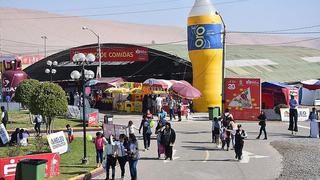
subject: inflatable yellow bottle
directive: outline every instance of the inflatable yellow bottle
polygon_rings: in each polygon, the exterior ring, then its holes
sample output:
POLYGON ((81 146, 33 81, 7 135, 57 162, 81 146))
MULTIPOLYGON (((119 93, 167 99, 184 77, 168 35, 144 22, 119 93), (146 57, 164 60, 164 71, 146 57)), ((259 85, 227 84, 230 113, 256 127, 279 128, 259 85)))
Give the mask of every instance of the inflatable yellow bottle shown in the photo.
POLYGON ((194 109, 199 112, 207 112, 209 107, 221 107, 222 102, 222 60, 223 56, 222 31, 222 22, 220 16, 216 14, 216 11, 210 0, 196 0, 188 18, 188 45, 189 57, 192 63, 193 75, 193 86, 202 92, 202 97, 194 101, 194 109))

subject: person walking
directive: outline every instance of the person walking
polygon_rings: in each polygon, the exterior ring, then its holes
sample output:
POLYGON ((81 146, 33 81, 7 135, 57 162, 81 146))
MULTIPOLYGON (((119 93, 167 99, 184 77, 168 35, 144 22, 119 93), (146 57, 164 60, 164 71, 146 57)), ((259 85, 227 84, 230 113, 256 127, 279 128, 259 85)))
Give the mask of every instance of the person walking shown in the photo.
POLYGON ((176 106, 176 102, 171 95, 170 98, 168 102, 169 109, 169 113, 170 121, 172 121, 172 118, 176 119, 175 116, 175 115, 174 111, 176 106))
POLYGON ((177 109, 178 119, 178 121, 180 121, 182 120, 182 116, 181 118, 182 115, 182 112, 183 104, 181 100, 182 99, 179 99, 176 105, 177 109))
POLYGON ((259 134, 256 139, 260 139, 260 137, 262 133, 263 130, 264 134, 264 140, 267 140, 266 124, 266 121, 267 119, 265 114, 262 110, 260 114, 258 117, 257 117, 259 121, 260 130, 259 134))
POLYGON ((169 157, 171 161, 172 159, 173 161, 173 148, 176 138, 176 134, 174 130, 174 129, 171 128, 171 124, 169 122, 165 125, 165 129, 163 131, 163 143, 165 147, 165 159, 166 161, 169 157))
POLYGON ((129 137, 129 145, 128 154, 129 164, 130 170, 131 180, 137 180, 137 164, 140 157, 139 153, 139 149, 138 142, 135 135, 134 134, 130 134, 129 137))
POLYGON ((113 136, 111 134, 106 143, 106 180, 109 180, 109 171, 111 166, 112 172, 112 180, 116 179, 115 178, 115 174, 116 158, 116 149, 115 144, 113 140, 113 136))
POLYGON ((135 130, 140 130, 132 123, 134 122, 130 120, 128 123, 127 130, 128 128, 128 134, 134 134, 134 130, 137 129, 135 130))
POLYGON ((143 133, 144 146, 145 150, 149 150, 151 137, 152 131, 150 126, 150 122, 147 118, 146 115, 144 115, 140 125, 139 132, 140 135, 141 133, 141 128, 143 133))
POLYGON ((167 112, 165 111, 161 108, 159 113, 158 114, 159 121, 161 121, 164 126, 167 122, 165 119, 166 115, 167 117, 167 112))
POLYGON ((102 165, 103 157, 103 153, 104 145, 106 144, 106 140, 103 136, 101 132, 98 132, 96 133, 96 137, 93 141, 94 145, 95 143, 96 153, 96 159, 97 167, 100 167, 102 165))
POLYGON ((36 132, 36 136, 40 136, 41 134, 41 130, 42 116, 38 114, 39 115, 35 115, 35 119, 34 120, 35 124, 34 128, 36 132))
POLYGON ((158 159, 160 159, 161 155, 162 154, 166 151, 165 150, 164 146, 162 142, 163 131, 165 127, 164 126, 162 123, 162 121, 159 121, 156 128, 155 133, 156 135, 157 133, 157 145, 158 159))
POLYGON ((297 123, 298 117, 298 110, 297 112, 298 103, 296 99, 295 99, 293 95, 291 95, 291 98, 289 103, 290 107, 289 116, 290 119, 289 126, 288 130, 293 134, 293 132, 294 130, 296 134, 298 131, 297 123))
POLYGON ((8 113, 4 106, 1 106, 2 116, 2 121, 1 121, 3 124, 6 129, 6 126, 8 122, 8 113))
POLYGON ((240 123, 237 127, 239 128, 236 130, 235 137, 235 148, 234 148, 236 156, 235 157, 236 159, 241 160, 242 158, 242 152, 244 145, 244 140, 247 136, 245 131, 242 129, 240 123))
POLYGON ((212 143, 214 143, 218 146, 216 147, 219 147, 220 143, 219 141, 221 129, 221 121, 216 117, 215 116, 212 122, 212 143))
POLYGON ((125 179, 124 178, 125 172, 125 167, 128 157, 126 153, 128 149, 128 142, 127 138, 124 134, 120 134, 119 137, 119 141, 116 142, 117 158, 118 161, 120 166, 121 172, 121 180, 125 179))
POLYGON ((158 114, 161 110, 163 105, 163 100, 161 96, 160 97, 160 93, 156 98, 156 109, 158 114))

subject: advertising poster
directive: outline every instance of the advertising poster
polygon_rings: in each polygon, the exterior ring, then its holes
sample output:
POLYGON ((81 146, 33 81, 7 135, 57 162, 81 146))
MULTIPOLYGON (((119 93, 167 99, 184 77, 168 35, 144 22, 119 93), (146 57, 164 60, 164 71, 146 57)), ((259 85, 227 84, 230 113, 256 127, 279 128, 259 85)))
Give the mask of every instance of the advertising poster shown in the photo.
POLYGON ((3 144, 7 144, 9 141, 9 136, 5 127, 3 124, 0 124, 0 137, 1 139, 3 144))
POLYGON ((25 159, 42 159, 47 160, 45 172, 45 177, 49 177, 58 176, 60 175, 60 155, 57 153, 47 153, 43 154, 31 155, 24 156, 20 156, 4 158, 0 158, 0 179, 10 180, 14 180, 15 179, 16 167, 19 161, 25 159))
POLYGON ((225 78, 225 109, 229 109, 233 115, 235 120, 257 120, 258 115, 260 114, 261 108, 261 90, 260 79, 252 78, 225 78))
MULTIPOLYGON (((298 114, 298 121, 305 121, 309 119, 309 116, 310 112, 309 108, 297 108, 298 114)), ((281 121, 289 121, 290 117, 289 116, 289 108, 281 108, 280 111, 281 117, 281 121)))
POLYGON ((62 154, 68 151, 68 144, 64 134, 63 131, 58 131, 60 132, 53 133, 48 135, 47 137, 50 148, 52 153, 57 153, 62 154))
POLYGON ((91 112, 93 113, 89 113, 88 116, 88 126, 90 126, 98 124, 98 112, 91 112))

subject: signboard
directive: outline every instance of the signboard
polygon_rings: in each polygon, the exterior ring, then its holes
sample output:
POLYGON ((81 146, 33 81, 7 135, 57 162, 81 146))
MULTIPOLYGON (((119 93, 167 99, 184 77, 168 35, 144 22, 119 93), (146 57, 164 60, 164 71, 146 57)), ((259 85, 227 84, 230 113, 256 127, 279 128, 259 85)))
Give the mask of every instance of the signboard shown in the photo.
POLYGON ((49 134, 47 137, 50 148, 52 153, 57 153, 62 154, 68 151, 68 144, 64 134, 63 131, 58 131, 60 132, 49 134))
POLYGON ((24 65, 30 65, 35 63, 39 61, 45 57, 41 55, 34 55, 32 56, 17 56, 16 58, 22 61, 20 62, 24 65))
POLYGON ((90 126, 98 124, 98 112, 97 111, 95 112, 89 113, 88 116, 88 126, 90 126))
POLYGON ((106 137, 110 137, 110 135, 112 135, 117 139, 119 139, 119 135, 121 134, 125 134, 128 135, 127 132, 127 127, 123 125, 108 124, 104 123, 103 128, 103 132, 105 136, 106 137))
MULTIPOLYGON (((310 112, 309 108, 297 108, 298 114, 298 121, 305 121, 309 119, 309 116, 310 112)), ((280 109, 281 121, 289 121, 290 117, 289 116, 289 108, 282 108, 280 109)))
POLYGON ((3 144, 7 144, 9 141, 9 136, 5 127, 2 123, 0 126, 0 137, 2 141, 3 144))
POLYGON ((58 176, 60 175, 60 157, 58 153, 44 153, 46 154, 41 154, 24 156, 20 156, 4 158, 0 158, 0 179, 10 180, 14 180, 15 178, 16 168, 17 164, 20 160, 27 159, 42 159, 47 160, 45 172, 45 177, 49 177, 58 176))
MULTIPOLYGON (((101 48, 101 60, 102 62, 123 61, 132 61, 147 62, 149 59, 148 52, 148 48, 140 47, 129 47, 127 48, 115 47, 113 48, 101 48)), ((95 62, 96 61, 98 61, 98 48, 79 48, 77 49, 71 49, 70 52, 70 60, 72 60, 73 56, 78 53, 88 54, 90 53, 95 54, 96 58, 95 62)))
POLYGON ((261 90, 260 79, 252 78, 225 78, 225 105, 224 107, 229 109, 233 116, 235 120, 257 120, 258 115, 260 114, 261 108, 261 90))

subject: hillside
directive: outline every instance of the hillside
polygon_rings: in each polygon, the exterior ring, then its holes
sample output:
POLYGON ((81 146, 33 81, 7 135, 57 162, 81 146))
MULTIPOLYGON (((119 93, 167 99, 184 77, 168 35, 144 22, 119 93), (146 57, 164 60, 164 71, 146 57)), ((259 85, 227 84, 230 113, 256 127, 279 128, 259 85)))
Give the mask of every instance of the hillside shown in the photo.
MULTIPOLYGON (((153 43, 157 44, 175 42, 186 44, 186 33, 185 28, 153 25, 143 25, 143 20, 140 24, 136 24, 106 20, 95 20, 86 18, 74 17, 65 18, 65 16, 39 11, 19 9, 9 8, 0 8, 0 53, 5 54, 35 55, 39 54, 43 54, 44 48, 42 36, 47 36, 47 48, 48 54, 52 54, 61 50, 76 46, 87 44, 91 44, 97 42, 96 37, 90 32, 82 30, 81 27, 85 26, 89 27, 99 34, 102 43, 122 43, 145 44, 149 44, 153 43)), ((280 43, 284 43, 283 45, 298 46, 320 49, 320 40, 308 41, 296 43, 291 43, 287 44, 286 42, 298 41, 302 39, 283 36, 260 35, 244 34, 227 34, 227 43, 231 45, 255 45, 270 44, 281 45, 280 43)))

